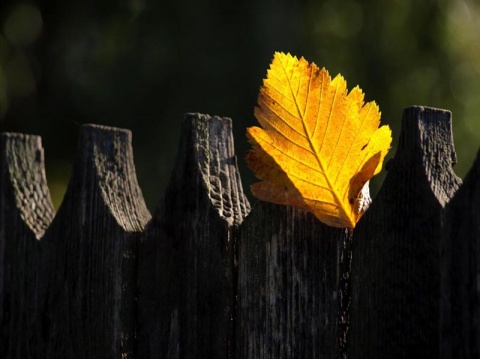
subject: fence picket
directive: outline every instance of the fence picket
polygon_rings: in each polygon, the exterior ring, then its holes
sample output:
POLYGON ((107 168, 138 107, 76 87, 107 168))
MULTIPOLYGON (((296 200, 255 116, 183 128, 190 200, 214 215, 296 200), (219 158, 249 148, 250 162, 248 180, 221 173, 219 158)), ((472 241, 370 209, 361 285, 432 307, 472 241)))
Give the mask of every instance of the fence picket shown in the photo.
POLYGON ((442 226, 444 215, 444 207, 453 196, 460 183, 452 169, 455 157, 451 128, 451 114, 447 111, 424 107, 413 106, 405 109, 398 149, 392 162, 388 164, 388 174, 371 207, 362 219, 354 232, 352 271, 352 296, 351 329, 348 340, 350 358, 439 358, 440 257, 442 226))
POLYGON ((447 207, 447 216, 443 238, 445 242, 442 276, 443 284, 441 300, 442 309, 441 338, 441 359, 457 359, 476 358, 480 357, 480 329, 478 325, 480 321, 480 186, 480 150, 475 162, 467 175, 463 184, 447 207))
POLYGON ((147 233, 140 260, 139 287, 139 358, 230 358, 233 354, 235 291, 235 256, 236 246, 233 234, 234 230, 248 213, 250 206, 243 192, 235 157, 230 119, 196 114, 187 114, 184 119, 180 144, 172 177, 147 233))
POLYGON ((344 271, 341 258, 349 255, 342 251, 345 240, 347 244, 351 237, 345 230, 333 228, 322 224, 309 213, 288 207, 258 202, 240 229, 239 276, 238 358, 336 358, 339 350, 338 332, 339 302, 340 278, 344 271))
POLYGON ((130 131, 93 125, 84 125, 81 129, 77 155, 67 192, 56 217, 42 240, 45 246, 44 262, 46 267, 44 282, 47 287, 48 331, 46 358, 135 358, 135 337, 137 244, 150 217, 137 183, 133 161, 130 131))
POLYGON ((41 278, 43 245, 39 240, 52 220, 54 212, 46 182, 44 166, 44 157, 41 139, 37 136, 10 133, 0 135, 0 301, 0 358, 26 358, 31 357, 42 358, 44 351, 43 329, 41 320, 44 313, 44 294, 38 284, 41 278))

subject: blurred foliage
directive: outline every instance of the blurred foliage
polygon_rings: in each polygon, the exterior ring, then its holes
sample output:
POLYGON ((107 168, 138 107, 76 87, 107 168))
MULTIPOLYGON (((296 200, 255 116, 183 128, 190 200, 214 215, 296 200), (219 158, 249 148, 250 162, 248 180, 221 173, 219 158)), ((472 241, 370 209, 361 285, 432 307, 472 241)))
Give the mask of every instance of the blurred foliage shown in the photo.
POLYGON ((368 101, 375 100, 382 110, 382 121, 391 125, 397 141, 403 107, 414 104, 445 108, 452 111, 458 160, 456 171, 462 177, 467 172, 480 145, 480 120, 476 117, 480 110, 480 4, 472 0, 426 0, 421 2, 410 0, 375 1, 249 0, 238 2, 220 0, 169 2, 146 0, 73 1, 69 0, 1 0, 0 5, 0 130, 41 134, 46 152, 47 174, 54 203, 58 206, 62 199, 74 157, 78 127, 81 123, 96 123, 132 129, 138 178, 149 207, 153 208, 160 198, 170 175, 178 143, 182 115, 187 112, 201 112, 232 117, 241 172, 246 186, 255 180, 242 159, 248 148, 244 129, 257 123, 252 114, 258 91, 274 51, 290 52, 326 67, 333 76, 340 71, 349 82, 349 89, 358 84, 366 92, 368 101))

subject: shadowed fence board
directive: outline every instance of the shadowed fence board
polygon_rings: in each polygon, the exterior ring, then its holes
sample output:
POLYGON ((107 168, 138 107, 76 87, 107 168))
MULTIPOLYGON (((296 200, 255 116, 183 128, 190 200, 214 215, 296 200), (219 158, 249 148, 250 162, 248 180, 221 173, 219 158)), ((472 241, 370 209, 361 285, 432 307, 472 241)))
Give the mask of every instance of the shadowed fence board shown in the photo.
POLYGON ((447 207, 447 219, 444 232, 445 248, 445 261, 443 271, 443 280, 444 290, 442 300, 443 319, 441 337, 442 348, 441 353, 441 359, 463 359, 480 357, 480 150, 475 162, 467 175, 463 184, 447 207))
POLYGON ((44 282, 47 286, 49 330, 46 358, 134 358, 135 352, 136 287, 137 245, 150 216, 137 183, 133 161, 130 131, 86 124, 81 129, 78 151, 68 189, 57 215, 42 240, 45 247, 44 262, 46 266, 44 282))
POLYGON ((235 244, 233 232, 250 210, 250 206, 243 192, 234 152, 231 119, 195 114, 187 114, 184 119, 180 144, 175 166, 171 179, 151 224, 142 250, 139 277, 139 358, 230 358, 233 354, 235 291, 235 244))
POLYGON ((359 223, 354 233, 352 272, 352 296, 351 329, 349 335, 349 358, 439 358, 440 295, 440 260, 442 225, 444 218, 444 207, 453 196, 461 182, 453 172, 452 167, 456 160, 452 137, 450 112, 431 108, 414 106, 405 109, 397 154, 388 165, 388 174, 371 207, 359 223))
POLYGON ((46 182, 44 166, 44 156, 41 139, 37 136, 9 133, 0 135, 0 287, 0 358, 41 358, 44 354, 44 329, 42 325, 42 318, 45 314, 44 295, 39 285, 43 264, 42 260, 43 246, 39 240, 52 220, 54 212, 46 182))
POLYGON ((343 291, 342 296, 347 296, 343 275, 348 275, 350 260, 349 256, 351 236, 345 230, 329 227, 321 223, 310 213, 284 206, 257 202, 241 227, 239 235, 240 248, 239 255, 239 290, 237 348, 237 358, 335 358, 343 352, 339 341, 345 329, 344 323, 338 323, 345 307, 341 306, 339 289, 343 291))

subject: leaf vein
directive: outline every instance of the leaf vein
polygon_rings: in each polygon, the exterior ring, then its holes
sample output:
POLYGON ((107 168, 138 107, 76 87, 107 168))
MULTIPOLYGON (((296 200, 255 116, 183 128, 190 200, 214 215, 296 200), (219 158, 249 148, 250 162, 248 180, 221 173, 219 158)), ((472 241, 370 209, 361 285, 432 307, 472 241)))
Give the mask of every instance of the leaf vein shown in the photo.
MULTIPOLYGON (((260 138, 256 139, 262 141, 273 147, 281 153, 295 161, 319 173, 325 176, 326 178, 326 174, 320 169, 315 168, 308 164, 293 156, 289 153, 285 151, 279 147, 274 143, 271 143, 266 141, 262 138, 260 138)), ((292 142, 292 143, 296 144, 293 142, 292 142)))
POLYGON ((352 147, 353 149, 353 144, 354 144, 357 138, 359 133, 361 133, 361 129, 362 129, 366 119, 370 113, 372 106, 369 106, 368 110, 365 116, 363 117, 362 122, 358 130, 358 131, 355 132, 355 135, 352 141, 350 142, 351 144, 348 149, 348 151, 344 161, 343 161, 341 166, 338 172, 334 182, 336 184, 338 180, 339 175, 343 170, 346 160, 347 159, 349 158, 352 147))

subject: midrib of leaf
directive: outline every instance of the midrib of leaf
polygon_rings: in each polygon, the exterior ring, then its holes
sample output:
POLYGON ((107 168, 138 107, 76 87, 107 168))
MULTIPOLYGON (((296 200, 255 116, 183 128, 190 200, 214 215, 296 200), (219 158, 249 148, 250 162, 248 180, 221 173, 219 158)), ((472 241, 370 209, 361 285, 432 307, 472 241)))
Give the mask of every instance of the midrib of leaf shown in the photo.
MULTIPOLYGON (((324 175, 328 185, 331 189, 331 193, 333 194, 339 208, 343 211, 346 216, 350 219, 346 211, 343 207, 342 202, 336 190, 332 185, 329 178, 327 171, 320 157, 320 155, 317 151, 313 143, 313 139, 308 130, 305 121, 305 117, 301 110, 298 102, 297 97, 293 90, 293 87, 291 82, 291 78, 288 74, 284 65, 281 61, 282 68, 287 79, 290 91, 292 96, 298 113, 298 117, 301 119, 302 125, 306 135, 309 144, 316 158, 320 168, 324 175)), ((313 65, 310 68, 309 84, 306 99, 306 108, 308 103, 310 91, 310 87, 311 73, 313 70, 313 65)), ((328 125, 330 121, 333 109, 333 105, 330 112, 326 130, 324 137, 328 129, 328 125)), ((337 85, 332 103, 334 103, 336 98, 337 93, 338 85, 337 85)), ((324 200, 319 202, 325 202, 324 200)), ((318 121, 318 118, 315 120, 318 121)))
MULTIPOLYGON (((282 122, 294 132, 300 136, 306 138, 305 133, 300 132, 296 129, 288 122, 283 119, 274 108, 270 108, 270 111, 276 115, 282 122)), ((301 122, 303 122, 303 119, 299 117, 294 114, 287 108, 282 104, 275 100, 267 93, 264 94, 274 101, 288 113, 293 117, 297 119, 301 122)), ((268 117, 264 119, 280 134, 287 140, 293 142, 290 138, 286 135, 277 127, 276 127, 274 122, 270 121, 268 117)), ((301 144, 294 142, 298 146, 308 151, 313 153, 310 148, 305 147, 301 144)), ((284 96, 282 92, 275 88, 274 86, 270 85, 271 89, 272 88, 283 96, 284 96)))

